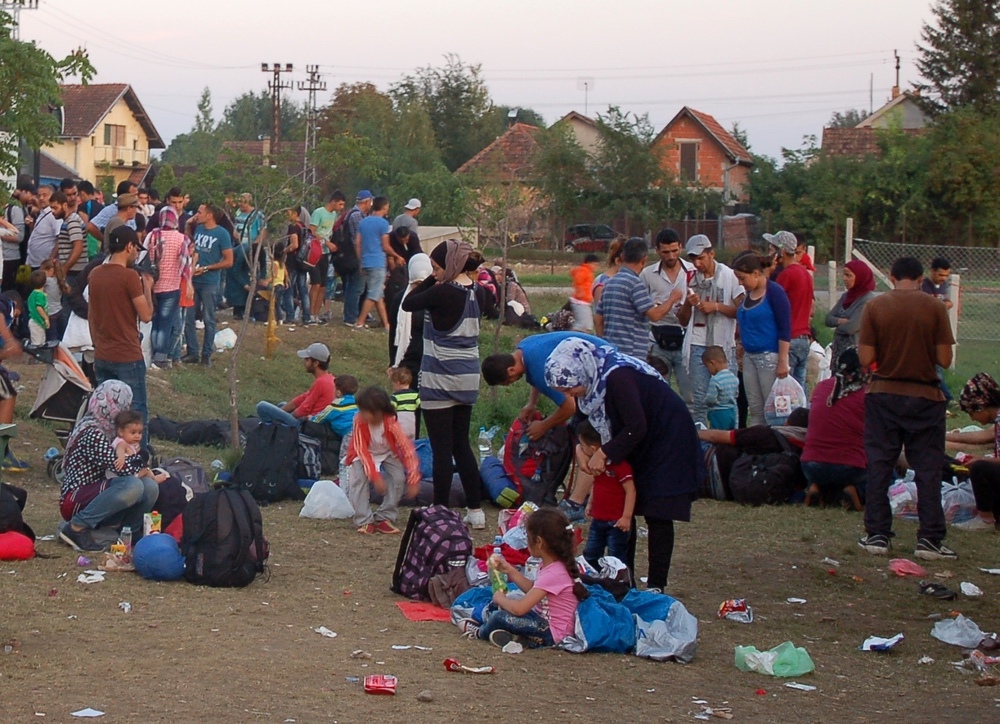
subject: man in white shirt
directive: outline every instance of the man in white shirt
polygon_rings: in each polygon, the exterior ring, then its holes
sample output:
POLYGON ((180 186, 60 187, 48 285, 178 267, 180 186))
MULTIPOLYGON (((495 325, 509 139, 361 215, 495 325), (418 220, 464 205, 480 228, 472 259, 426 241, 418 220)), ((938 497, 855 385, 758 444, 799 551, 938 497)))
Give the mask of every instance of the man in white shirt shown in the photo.
MULTIPOLYGON (((48 201, 35 220, 34 226, 28 242, 26 257, 26 264, 34 270, 38 269, 43 261, 52 257, 62 225, 62 221, 55 216, 48 201)), ((65 201, 65 195, 60 195, 61 200, 65 201)))

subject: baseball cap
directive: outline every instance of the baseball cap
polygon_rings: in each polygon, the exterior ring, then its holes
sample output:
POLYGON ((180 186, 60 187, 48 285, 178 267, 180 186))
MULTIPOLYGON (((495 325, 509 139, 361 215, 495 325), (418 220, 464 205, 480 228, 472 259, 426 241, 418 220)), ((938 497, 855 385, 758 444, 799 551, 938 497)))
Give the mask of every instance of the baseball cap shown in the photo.
POLYGON ((772 246, 787 254, 794 254, 798 245, 798 241, 794 234, 788 231, 781 230, 774 234, 763 234, 763 238, 772 246))
POLYGON ((138 195, 130 193, 121 194, 117 199, 117 208, 122 209, 138 205, 138 195))
POLYGON ((318 342, 314 342, 305 349, 298 350, 297 354, 299 358, 305 359, 308 358, 323 362, 328 362, 331 356, 328 348, 325 344, 318 342))
POLYGON ((407 203, 404 208, 408 210, 413 210, 420 209, 422 206, 421 201, 417 198, 411 198, 407 203))
POLYGON ((362 190, 357 193, 356 201, 363 201, 368 200, 373 198, 373 194, 368 190, 362 190))
POLYGON ((691 237, 687 242, 685 249, 686 256, 699 256, 706 251, 712 248, 712 244, 710 240, 706 235, 700 234, 691 237))

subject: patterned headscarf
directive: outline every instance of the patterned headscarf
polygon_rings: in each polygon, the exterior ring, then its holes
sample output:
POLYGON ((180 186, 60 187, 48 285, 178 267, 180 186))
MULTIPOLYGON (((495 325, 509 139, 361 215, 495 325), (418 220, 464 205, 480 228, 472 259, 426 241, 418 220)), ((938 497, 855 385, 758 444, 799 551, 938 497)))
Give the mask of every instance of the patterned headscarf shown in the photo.
POLYGON ((619 353, 610 345, 598 346, 580 338, 569 337, 557 345, 545 363, 544 372, 546 384, 551 388, 568 389, 583 385, 585 391, 582 397, 577 398, 578 409, 587 416, 593 427, 600 433, 603 444, 611 440, 610 423, 606 415, 604 404, 608 374, 619 367, 630 367, 662 381, 661 375, 647 363, 625 354, 619 353))
POLYGON ((73 446, 80 435, 86 430, 95 428, 99 431, 110 441, 114 439, 116 433, 115 424, 115 418, 122 412, 130 408, 133 397, 132 389, 125 383, 118 380, 109 380, 100 384, 93 392, 88 402, 87 412, 73 430, 67 443, 67 451, 73 446))
POLYGON ((843 351, 839 356, 837 362, 837 367, 834 373, 835 383, 830 395, 827 400, 827 407, 832 406, 837 401, 854 392, 864 389, 868 382, 868 376, 862 368, 856 348, 851 347, 843 351))
POLYGON ((179 227, 179 219, 176 211, 171 205, 164 205, 159 212, 159 228, 166 230, 177 230, 179 227))
POLYGON ((988 373, 978 373, 965 384, 960 396, 960 408, 967 413, 991 407, 1000 407, 1000 386, 988 373))

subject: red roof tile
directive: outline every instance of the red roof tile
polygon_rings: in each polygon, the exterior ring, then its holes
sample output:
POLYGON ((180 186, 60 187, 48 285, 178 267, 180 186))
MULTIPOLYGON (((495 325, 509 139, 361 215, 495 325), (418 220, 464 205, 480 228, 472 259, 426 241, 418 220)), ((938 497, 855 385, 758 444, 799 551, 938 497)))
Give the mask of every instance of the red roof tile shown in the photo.
POLYGON ((527 176, 538 148, 538 144, 535 136, 541 129, 535 126, 522 123, 515 123, 503 134, 460 167, 455 173, 463 175, 473 173, 497 173, 506 180, 523 179, 527 176))
POLYGON ((43 150, 40 152, 39 171, 40 177, 52 179, 61 179, 66 178, 81 179, 76 171, 43 150))
MULTIPOLYGON (((870 127, 853 127, 851 128, 824 128, 822 138, 822 152, 827 155, 860 158, 868 156, 880 156, 882 151, 879 142, 879 135, 877 129, 870 127)), ((903 133, 910 135, 919 135, 924 129, 903 129, 903 133)))
POLYGON ((60 85, 63 105, 63 124, 62 137, 79 138, 89 137, 94 133, 98 125, 119 99, 123 98, 147 135, 150 148, 166 148, 162 140, 131 87, 127 84, 60 85))
POLYGON ((740 143, 712 116, 685 106, 677 114, 664 128, 657 137, 663 136, 682 116, 687 115, 704 128, 706 132, 716 140, 730 158, 735 162, 752 165, 753 161, 748 150, 740 143))

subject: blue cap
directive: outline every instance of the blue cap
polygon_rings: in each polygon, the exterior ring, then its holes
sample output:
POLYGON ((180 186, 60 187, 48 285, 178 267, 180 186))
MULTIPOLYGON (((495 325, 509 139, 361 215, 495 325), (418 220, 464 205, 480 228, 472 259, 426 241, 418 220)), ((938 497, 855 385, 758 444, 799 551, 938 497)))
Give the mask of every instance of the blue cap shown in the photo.
POLYGON ((358 192, 356 197, 356 201, 363 201, 368 200, 373 198, 373 194, 368 190, 362 190, 358 192))

